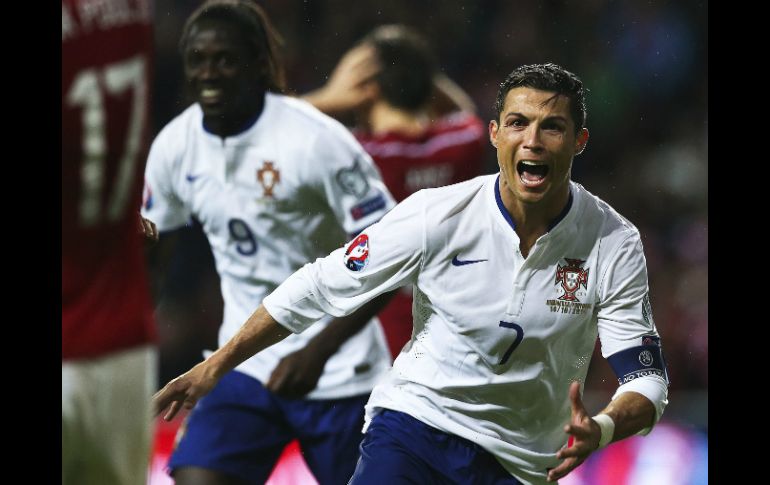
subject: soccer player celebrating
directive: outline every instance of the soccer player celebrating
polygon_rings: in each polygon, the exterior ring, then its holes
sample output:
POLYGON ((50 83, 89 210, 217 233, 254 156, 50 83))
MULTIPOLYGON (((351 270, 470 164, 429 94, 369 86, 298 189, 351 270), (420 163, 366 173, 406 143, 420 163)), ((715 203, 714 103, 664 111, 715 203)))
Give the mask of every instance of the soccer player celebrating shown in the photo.
MULTIPOLYGON (((221 345, 229 340, 264 297, 301 266, 342 246, 347 239, 378 220, 395 204, 371 159, 344 126, 303 101, 282 95, 282 68, 277 55, 278 38, 263 10, 249 0, 213 0, 199 7, 186 22, 180 43, 187 83, 196 102, 164 127, 151 146, 146 172, 146 198, 142 213, 163 232, 183 226, 192 215, 199 220, 213 250, 224 302, 224 319, 218 335, 221 345)), ((377 378, 389 367, 390 360, 381 327, 372 318, 382 305, 377 301, 347 318, 332 320, 322 315, 313 331, 291 336, 222 376, 216 388, 191 412, 169 466, 177 484, 204 483, 265 483, 287 442, 298 439, 308 466, 321 484, 344 484, 355 469, 364 418, 364 406, 377 378)), ((159 244, 164 246, 174 241, 162 233, 159 244)))
POLYGON ((281 339, 287 329, 301 333, 323 314, 346 315, 376 296, 408 282, 415 285, 414 337, 373 391, 367 406, 367 430, 360 447, 361 455, 351 484, 435 483, 547 483, 565 476, 597 449, 634 434, 647 434, 659 419, 667 402, 668 382, 658 334, 652 317, 645 262, 639 232, 630 222, 570 178, 573 158, 583 151, 588 140, 583 84, 575 75, 553 64, 519 66, 502 82, 495 105, 497 117, 489 123, 490 141, 496 147, 500 173, 441 188, 423 190, 406 199, 349 245, 297 271, 262 302, 237 335, 204 362, 167 384, 153 399, 158 412, 171 405, 165 417, 170 418, 183 406, 191 406, 215 385, 219 377, 242 360, 281 339), (581 390, 597 335, 605 356, 618 376, 619 386, 610 403, 592 418, 581 401, 581 390), (354 247, 367 246, 367 259, 352 266, 345 265, 354 247))

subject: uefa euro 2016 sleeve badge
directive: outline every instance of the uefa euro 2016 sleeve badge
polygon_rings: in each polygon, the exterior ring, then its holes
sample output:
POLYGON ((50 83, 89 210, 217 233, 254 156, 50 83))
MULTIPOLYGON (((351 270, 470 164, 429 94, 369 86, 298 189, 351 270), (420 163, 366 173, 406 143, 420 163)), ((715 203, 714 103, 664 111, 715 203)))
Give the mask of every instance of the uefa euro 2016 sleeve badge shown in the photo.
POLYGON ((360 234, 353 240, 347 248, 344 254, 344 263, 347 268, 352 271, 362 271, 369 261, 369 237, 365 234, 360 234))

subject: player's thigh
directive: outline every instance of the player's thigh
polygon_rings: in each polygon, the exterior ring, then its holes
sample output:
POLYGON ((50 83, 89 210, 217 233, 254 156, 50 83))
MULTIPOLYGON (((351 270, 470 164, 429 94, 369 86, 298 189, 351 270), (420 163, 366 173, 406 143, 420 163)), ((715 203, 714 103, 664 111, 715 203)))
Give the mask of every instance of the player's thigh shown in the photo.
POLYGON ((152 426, 150 400, 156 383, 157 351, 148 345, 112 354, 98 359, 62 364, 62 474, 64 483, 95 484, 108 482, 119 485, 145 482, 150 451, 152 426))
POLYGON ((70 362, 62 362, 62 369, 62 449, 62 485, 76 484, 78 476, 83 473, 78 470, 80 458, 78 451, 82 449, 81 444, 84 437, 79 431, 82 427, 80 422, 82 414, 79 410, 80 393, 84 392, 82 381, 80 377, 80 365, 70 362))
POLYGON ((103 388, 110 389, 103 411, 105 421, 111 423, 102 428, 103 432, 100 441, 106 443, 104 448, 110 457, 110 461, 117 470, 117 474, 120 478, 116 483, 134 484, 146 481, 152 438, 153 423, 151 405, 151 398, 157 384, 157 350, 149 345, 124 352, 116 358, 113 367, 103 376, 106 381, 103 388))
POLYGON ((389 484, 402 483, 456 485, 461 484, 490 485, 522 485, 519 481, 510 475, 491 454, 478 445, 464 438, 436 429, 404 413, 390 410, 383 410, 372 420, 361 447, 361 456, 352 481, 355 485, 366 484, 389 484))
POLYGON ((347 484, 355 468, 359 453, 359 446, 363 437, 362 430, 364 419, 364 407, 368 399, 368 394, 348 398, 331 400, 310 400, 294 401, 291 406, 292 411, 287 411, 297 434, 305 461, 321 485, 347 484))
POLYGON ((374 417, 360 445, 360 455, 353 475, 349 483, 353 485, 383 485, 406 484, 425 485, 439 483, 430 468, 410 442, 411 429, 389 419, 383 419, 382 413, 374 417))
POLYGON ((207 470, 223 476, 245 481, 249 483, 265 483, 284 447, 294 437, 282 411, 268 391, 256 379, 236 371, 231 371, 223 377, 212 391, 200 400, 180 428, 177 444, 167 465, 179 485, 191 474, 181 470, 195 468, 207 470))

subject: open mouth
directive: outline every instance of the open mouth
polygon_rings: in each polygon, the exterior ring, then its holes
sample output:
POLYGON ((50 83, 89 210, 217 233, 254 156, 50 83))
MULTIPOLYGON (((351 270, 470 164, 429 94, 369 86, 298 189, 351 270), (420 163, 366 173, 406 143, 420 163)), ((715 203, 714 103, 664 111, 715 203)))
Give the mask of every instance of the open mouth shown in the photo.
POLYGON ((543 163, 526 160, 522 160, 517 165, 517 171, 521 181, 525 186, 532 187, 538 186, 543 183, 549 171, 549 167, 547 164, 543 163))
POLYGON ((217 103, 222 100, 223 93, 222 89, 210 88, 202 88, 199 92, 199 99, 201 103, 208 104, 212 104, 217 103))

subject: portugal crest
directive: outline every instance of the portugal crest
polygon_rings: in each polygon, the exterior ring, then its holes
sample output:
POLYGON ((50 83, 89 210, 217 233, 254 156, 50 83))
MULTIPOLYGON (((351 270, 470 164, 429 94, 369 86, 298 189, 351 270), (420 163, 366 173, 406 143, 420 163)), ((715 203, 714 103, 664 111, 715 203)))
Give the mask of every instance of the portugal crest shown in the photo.
POLYGON ((259 169, 256 174, 258 182, 263 186, 263 197, 273 197, 273 188, 280 180, 280 172, 273 166, 273 162, 269 161, 264 161, 262 168, 259 169))
POLYGON ((565 293, 557 299, 567 301, 580 301, 574 294, 580 287, 587 288, 587 283, 589 270, 581 267, 585 262, 585 260, 564 258, 567 263, 565 266, 557 265, 555 284, 560 284, 565 293))

